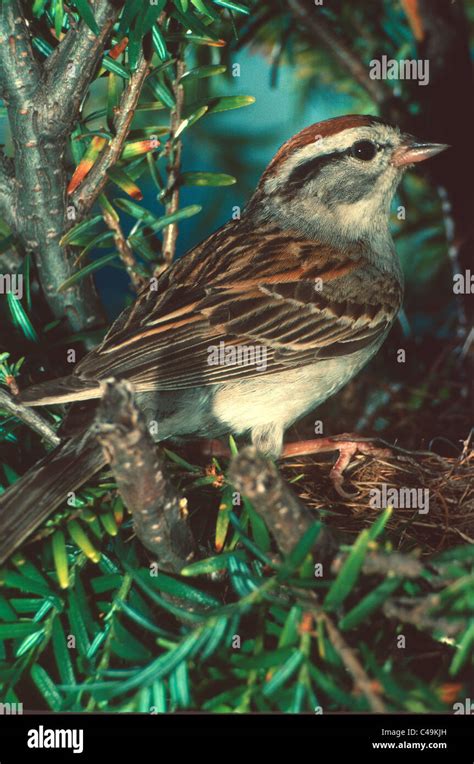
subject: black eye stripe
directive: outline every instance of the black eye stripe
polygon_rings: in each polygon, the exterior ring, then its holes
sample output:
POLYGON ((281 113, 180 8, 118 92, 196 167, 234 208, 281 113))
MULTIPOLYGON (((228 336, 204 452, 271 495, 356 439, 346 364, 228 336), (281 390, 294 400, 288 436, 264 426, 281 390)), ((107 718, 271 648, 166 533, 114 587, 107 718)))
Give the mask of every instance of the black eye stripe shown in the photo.
POLYGON ((322 155, 297 165, 291 172, 288 178, 287 183, 291 186, 295 184, 301 185, 309 179, 314 177, 325 167, 336 161, 347 153, 346 151, 338 151, 330 154, 322 155))
MULTIPOLYGON (((300 186, 309 180, 315 178, 324 167, 346 156, 353 156, 353 152, 354 144, 344 150, 332 152, 329 154, 319 156, 297 165, 291 172, 288 178, 287 183, 290 187, 295 185, 300 186)), ((377 150, 377 152, 389 146, 389 144, 383 144, 373 141, 366 141, 374 144, 377 150)))

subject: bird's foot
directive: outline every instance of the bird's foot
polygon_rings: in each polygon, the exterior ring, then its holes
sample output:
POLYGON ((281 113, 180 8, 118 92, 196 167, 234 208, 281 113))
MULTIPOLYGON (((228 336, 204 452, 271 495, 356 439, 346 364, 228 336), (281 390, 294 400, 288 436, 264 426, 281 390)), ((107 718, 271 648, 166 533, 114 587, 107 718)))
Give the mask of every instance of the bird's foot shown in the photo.
POLYGON ((381 448, 368 441, 356 440, 354 435, 345 433, 339 436, 297 442, 284 445, 281 458, 288 458, 309 455, 321 452, 339 451, 339 455, 330 473, 330 478, 338 494, 347 499, 353 498, 358 493, 350 493, 344 490, 343 486, 344 480, 344 473, 352 458, 357 454, 370 455, 377 458, 385 458, 391 455, 391 451, 386 448, 381 448))

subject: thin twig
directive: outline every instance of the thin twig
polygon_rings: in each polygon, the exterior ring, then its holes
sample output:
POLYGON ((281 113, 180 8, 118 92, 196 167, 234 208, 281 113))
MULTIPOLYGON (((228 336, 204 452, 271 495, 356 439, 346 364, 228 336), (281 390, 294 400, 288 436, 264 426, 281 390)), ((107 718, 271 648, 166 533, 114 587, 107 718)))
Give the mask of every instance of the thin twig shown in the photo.
POLYGON ((326 626, 329 639, 334 648, 352 677, 358 690, 365 696, 370 706, 371 710, 377 713, 385 713, 386 709, 384 704, 373 689, 373 684, 359 660, 354 650, 347 644, 342 635, 335 625, 332 619, 323 609, 315 592, 306 592, 300 596, 299 600, 303 607, 315 617, 316 621, 322 621, 326 626))
MULTIPOLYGON (((177 213, 179 206, 179 177, 181 165, 182 143, 180 138, 175 138, 176 132, 181 122, 184 99, 184 91, 181 79, 185 70, 185 65, 181 50, 176 66, 176 75, 173 88, 175 100, 175 106, 171 113, 170 135, 167 147, 167 155, 170 159, 166 191, 169 197, 166 207, 166 215, 177 213)), ((172 223, 163 230, 163 258, 166 266, 171 264, 175 255, 178 232, 177 223, 172 223)))
POLYGON ((353 678, 357 687, 366 698, 372 711, 376 713, 386 713, 386 706, 374 691, 372 682, 366 672, 356 655, 355 651, 347 644, 339 631, 328 614, 321 612, 317 615, 325 623, 329 639, 334 648, 353 678))
MULTIPOLYGON (((411 579, 419 578, 422 574, 424 569, 422 563, 413 555, 404 554, 397 552, 383 554, 379 554, 375 552, 370 552, 365 558, 362 570, 365 575, 399 576, 407 579, 411 579)), ((347 560, 347 554, 343 557, 347 560)))
POLYGON ((14 416, 22 421, 37 433, 49 443, 54 446, 60 445, 61 440, 51 426, 37 413, 30 408, 23 405, 17 402, 4 390, 0 390, 0 408, 6 409, 14 416))
MULTIPOLYGON (((404 623, 408 623, 421 630, 437 630, 447 636, 455 636, 456 634, 465 630, 466 625, 465 621, 453 621, 447 618, 438 617, 429 615, 426 612, 428 608, 433 607, 433 602, 427 598, 425 602, 418 606, 406 608, 403 607, 392 599, 388 599, 383 606, 383 612, 386 617, 404 623)), ((433 596, 439 599, 438 595, 433 596)))
POLYGON ((116 218, 108 211, 104 209, 103 214, 104 221, 112 232, 117 250, 135 289, 137 292, 145 285, 146 280, 137 273, 137 264, 134 255, 133 250, 125 237, 120 224, 120 220, 116 218))
POLYGON ((382 81, 370 79, 368 68, 355 52, 351 49, 334 33, 321 13, 317 13, 317 9, 314 5, 310 8, 305 0, 289 0, 289 4, 294 14, 312 34, 316 39, 329 49, 336 59, 365 90, 375 102, 380 106, 393 97, 392 90, 382 81))
POLYGON ((72 196, 72 201, 82 217, 88 212, 108 181, 107 172, 116 164, 122 152, 145 80, 149 72, 149 63, 141 53, 136 69, 132 74, 122 95, 114 121, 115 134, 100 155, 83 182, 72 196))

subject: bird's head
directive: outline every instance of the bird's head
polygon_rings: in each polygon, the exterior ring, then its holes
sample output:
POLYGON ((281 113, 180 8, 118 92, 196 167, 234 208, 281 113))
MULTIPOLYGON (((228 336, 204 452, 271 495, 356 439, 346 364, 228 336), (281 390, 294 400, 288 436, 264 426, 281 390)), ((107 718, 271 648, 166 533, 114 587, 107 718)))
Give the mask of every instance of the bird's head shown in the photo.
POLYGON ((387 235, 390 205, 404 170, 412 164, 430 158, 447 148, 446 144, 422 143, 376 117, 361 115, 349 115, 317 123, 306 128, 286 142, 279 150, 263 173, 254 198, 255 206, 267 220, 276 220, 286 227, 292 227, 312 237, 328 240, 333 244, 375 238, 382 229, 387 235))

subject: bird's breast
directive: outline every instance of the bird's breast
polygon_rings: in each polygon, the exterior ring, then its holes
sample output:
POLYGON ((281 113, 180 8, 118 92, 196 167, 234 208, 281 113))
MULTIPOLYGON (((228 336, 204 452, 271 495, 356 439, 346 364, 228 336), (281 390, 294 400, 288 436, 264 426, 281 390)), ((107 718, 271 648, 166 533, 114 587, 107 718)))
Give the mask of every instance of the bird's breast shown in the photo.
POLYGON ((214 394, 212 409, 214 417, 225 424, 231 432, 239 434, 272 424, 284 430, 303 415, 315 408, 338 391, 364 366, 377 350, 380 343, 350 355, 326 360, 285 371, 222 385, 214 394))

